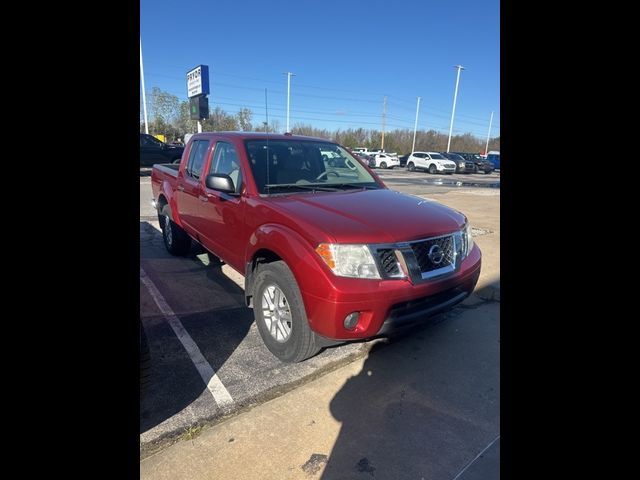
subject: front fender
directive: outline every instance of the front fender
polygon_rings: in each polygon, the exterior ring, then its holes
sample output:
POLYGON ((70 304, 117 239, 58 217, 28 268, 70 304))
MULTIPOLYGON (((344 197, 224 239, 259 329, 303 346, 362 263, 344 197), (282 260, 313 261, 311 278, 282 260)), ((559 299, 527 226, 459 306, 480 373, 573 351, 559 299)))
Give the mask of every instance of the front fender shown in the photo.
MULTIPOLYGON (((246 276, 246 295, 253 295, 252 275, 249 267, 253 266, 253 258, 258 251, 264 249, 270 250, 277 255, 288 265, 294 276, 302 294, 306 310, 307 306, 307 295, 312 295, 326 299, 327 289, 333 289, 329 276, 331 272, 321 264, 321 260, 311 244, 295 231, 285 226, 277 224, 263 224, 250 236, 245 258, 247 267, 246 276)), ((312 328, 313 319, 308 316, 312 328)))

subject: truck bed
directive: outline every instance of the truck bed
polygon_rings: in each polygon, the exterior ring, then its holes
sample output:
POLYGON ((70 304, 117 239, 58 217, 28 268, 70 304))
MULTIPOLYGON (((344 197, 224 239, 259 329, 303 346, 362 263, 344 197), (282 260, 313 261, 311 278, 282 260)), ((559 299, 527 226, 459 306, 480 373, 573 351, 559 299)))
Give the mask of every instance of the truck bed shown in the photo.
POLYGON ((154 164, 153 168, 157 168, 158 170, 175 177, 177 177, 180 164, 167 163, 165 164, 154 164))

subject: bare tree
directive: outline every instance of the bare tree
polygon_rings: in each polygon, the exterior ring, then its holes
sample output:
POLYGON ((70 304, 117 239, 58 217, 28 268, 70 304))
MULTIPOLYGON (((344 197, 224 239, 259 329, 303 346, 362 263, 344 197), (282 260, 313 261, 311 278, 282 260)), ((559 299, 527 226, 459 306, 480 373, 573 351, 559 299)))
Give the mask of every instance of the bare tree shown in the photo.
POLYGON ((237 124, 239 125, 240 130, 245 131, 251 131, 253 128, 251 121, 252 117, 252 111, 247 108, 241 108, 236 115, 237 124))
POLYGON ((180 113, 180 103, 178 97, 167 92, 162 91, 160 88, 153 86, 150 96, 150 106, 151 116, 154 122, 164 127, 162 133, 166 136, 168 132, 167 126, 169 125, 177 119, 180 113))

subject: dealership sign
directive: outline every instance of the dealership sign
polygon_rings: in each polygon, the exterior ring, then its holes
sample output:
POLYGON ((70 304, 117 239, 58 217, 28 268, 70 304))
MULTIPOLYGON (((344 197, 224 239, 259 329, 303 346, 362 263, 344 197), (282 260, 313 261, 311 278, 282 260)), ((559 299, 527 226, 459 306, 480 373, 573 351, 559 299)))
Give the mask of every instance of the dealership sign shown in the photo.
POLYGON ((189 98, 201 95, 206 95, 210 94, 209 85, 209 69, 207 65, 200 65, 187 73, 187 84, 188 96, 189 98))

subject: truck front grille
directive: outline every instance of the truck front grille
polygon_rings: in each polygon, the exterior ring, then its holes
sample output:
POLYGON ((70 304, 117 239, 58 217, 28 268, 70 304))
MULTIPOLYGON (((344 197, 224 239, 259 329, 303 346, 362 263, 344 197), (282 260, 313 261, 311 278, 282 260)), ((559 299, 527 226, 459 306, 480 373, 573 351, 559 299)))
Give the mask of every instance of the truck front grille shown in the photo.
POLYGON ((411 244, 411 248, 415 256, 422 274, 443 268, 453 266, 455 259, 455 247, 453 235, 440 237, 417 242, 411 244))
POLYGON ((382 268, 383 274, 388 277, 394 277, 400 275, 400 270, 394 249, 379 249, 378 253, 380 264, 382 268))

